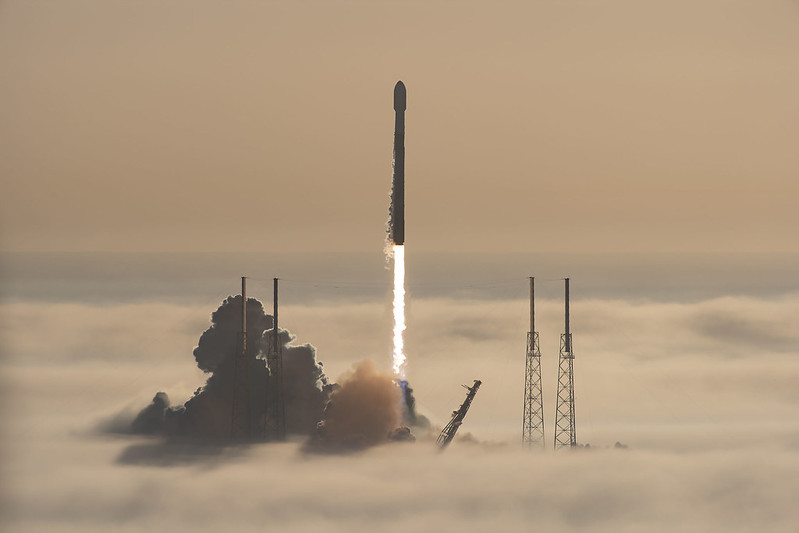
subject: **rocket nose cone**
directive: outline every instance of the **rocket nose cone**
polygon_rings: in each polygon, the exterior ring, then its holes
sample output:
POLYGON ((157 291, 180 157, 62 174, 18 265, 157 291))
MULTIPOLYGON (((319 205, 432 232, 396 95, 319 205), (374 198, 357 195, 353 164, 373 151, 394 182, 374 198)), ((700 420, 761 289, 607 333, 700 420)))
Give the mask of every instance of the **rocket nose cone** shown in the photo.
POLYGON ((405 111, 406 107, 406 90, 405 86, 402 81, 398 81, 394 89, 394 111, 405 111))

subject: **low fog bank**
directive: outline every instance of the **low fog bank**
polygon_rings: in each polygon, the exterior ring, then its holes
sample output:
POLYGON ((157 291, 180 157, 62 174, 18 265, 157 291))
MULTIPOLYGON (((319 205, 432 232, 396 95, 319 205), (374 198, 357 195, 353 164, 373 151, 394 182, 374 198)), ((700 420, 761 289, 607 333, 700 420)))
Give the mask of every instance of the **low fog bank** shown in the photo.
MULTIPOLYGON (((631 302, 622 300, 587 300, 573 304, 578 441, 604 447, 619 441, 632 446, 663 449, 736 448, 738 442, 761 437, 751 424, 789 428, 799 417, 799 351, 799 335, 792 317, 799 316, 799 296, 786 296, 778 299, 722 298, 688 304, 631 302), (713 438, 682 437, 688 428, 700 428, 713 438)), ((60 304, 7 303, 0 306, 0 335, 3 341, 4 402, 9 415, 5 429, 54 425, 74 428, 80 417, 91 415, 95 421, 125 410, 128 422, 162 390, 174 404, 189 398, 208 378, 196 365, 192 353, 200 332, 208 327, 209 307, 150 304, 107 306, 60 304)), ((528 302, 445 299, 413 299, 409 302, 406 347, 409 358, 408 377, 415 391, 418 410, 441 428, 465 396, 461 384, 484 381, 462 429, 482 440, 517 443, 520 430, 528 302)), ((373 358, 381 371, 391 370, 391 303, 338 304, 292 305, 283 306, 283 322, 301 338, 312 340, 328 376, 338 377, 351 370, 355 361, 373 358)), ((558 342, 562 326, 562 302, 544 299, 537 304, 537 328, 540 332, 546 425, 550 442, 554 408, 558 342)))
MULTIPOLYGON (((799 516, 793 497, 799 490, 799 362, 795 327, 799 298, 790 295, 768 299, 728 297, 683 304, 592 299, 573 305, 578 441, 592 446, 576 453, 524 453, 519 448, 527 306, 525 300, 411 299, 408 317, 408 371, 420 411, 441 427, 465 396, 460 384, 484 381, 457 439, 441 454, 423 434, 415 444, 384 443, 351 455, 304 454, 303 441, 216 449, 176 444, 168 451, 151 438, 102 436, 92 431, 98 421, 126 407, 134 415, 160 390, 184 399, 207 379, 191 354, 199 333, 208 327, 208 307, 158 303, 115 305, 4 303, 0 307, 3 356, 2 499, 4 503, 0 529, 11 532, 192 531, 306 531, 334 527, 346 531, 484 530, 628 532, 655 531, 793 532, 799 516), (612 448, 617 440, 630 448, 612 448)), ((282 307, 281 320, 302 338, 312 339, 329 375, 340 376, 361 359, 385 353, 385 361, 377 359, 376 372, 390 370, 390 304, 333 302, 282 307)), ((557 343, 562 321, 562 303, 551 298, 537 306, 541 339, 547 442, 551 447, 557 343)))
POLYGON ((123 444, 116 441, 69 438, 60 443, 60 454, 49 453, 51 442, 33 441, 24 452, 19 449, 4 496, 7 506, 0 523, 9 532, 36 531, 83 532, 155 530, 205 532, 224 530, 305 532, 321 528, 342 531, 515 531, 670 532, 677 531, 792 532, 799 517, 794 497, 799 489, 799 457, 796 453, 756 447, 732 452, 676 453, 610 449, 553 453, 525 452, 515 447, 491 448, 454 442, 445 453, 437 453, 432 446, 389 444, 352 456, 305 455, 298 443, 254 446, 239 453, 170 469, 116 466, 108 460, 123 444))

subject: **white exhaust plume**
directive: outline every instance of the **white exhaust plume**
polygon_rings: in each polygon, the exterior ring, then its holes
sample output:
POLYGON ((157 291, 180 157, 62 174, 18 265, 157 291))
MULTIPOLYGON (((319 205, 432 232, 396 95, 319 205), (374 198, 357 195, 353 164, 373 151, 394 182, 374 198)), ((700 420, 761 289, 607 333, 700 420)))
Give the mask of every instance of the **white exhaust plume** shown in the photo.
POLYGON ((406 328, 405 321, 405 270, 404 245, 393 245, 394 271, 394 292, 393 307, 394 325, 393 332, 393 370, 396 376, 401 380, 405 380, 406 357, 404 353, 404 342, 403 335, 406 328))

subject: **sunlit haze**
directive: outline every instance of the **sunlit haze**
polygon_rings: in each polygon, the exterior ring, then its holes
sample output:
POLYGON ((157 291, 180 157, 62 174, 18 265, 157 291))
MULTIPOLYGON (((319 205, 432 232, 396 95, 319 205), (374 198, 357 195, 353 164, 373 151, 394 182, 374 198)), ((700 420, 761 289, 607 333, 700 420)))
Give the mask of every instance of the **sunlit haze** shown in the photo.
POLYGON ((0 7, 0 117, 0 180, 0 246, 8 250, 218 251, 370 251, 383 228, 387 178, 391 175, 392 87, 399 78, 408 85, 407 138, 407 233, 415 251, 555 251, 560 252, 799 251, 797 196, 799 117, 799 7, 790 0, 654 0, 450 2, 288 1, 55 2, 6 0, 0 7))
POLYGON ((3 533, 214 532, 548 532, 553 533, 796 532, 799 520, 799 312, 799 3, 795 0, 265 0, 75 1, 4 0, 0 5, 0 524, 3 533), (525 449, 521 441, 531 276, 535 276, 535 328, 539 336, 545 448, 525 449), (553 450, 559 345, 565 326, 564 282, 569 277, 576 446, 553 450), (453 417, 476 379, 482 381, 463 420, 453 417), (443 452, 435 441, 450 421, 458 433, 443 452), (279 282, 279 328, 274 328, 273 279, 279 282), (283 401, 287 441, 274 431, 282 414, 283 401), (247 302, 240 297, 242 275, 247 277, 247 302))

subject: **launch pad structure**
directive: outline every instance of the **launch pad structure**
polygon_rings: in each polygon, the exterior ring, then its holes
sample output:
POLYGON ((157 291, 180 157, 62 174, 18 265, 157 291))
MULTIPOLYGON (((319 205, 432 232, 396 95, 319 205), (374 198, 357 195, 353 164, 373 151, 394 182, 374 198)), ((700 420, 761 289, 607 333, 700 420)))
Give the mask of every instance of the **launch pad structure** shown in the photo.
POLYGON ((554 446, 555 450, 566 447, 573 447, 577 446, 576 435, 575 405, 573 364, 574 358, 572 336, 570 331, 569 308, 569 278, 565 278, 565 331, 561 336, 560 345, 557 396, 554 436, 554 446))
POLYGON ((481 380, 475 380, 472 387, 463 386, 468 390, 467 396, 462 405, 454 412, 451 420, 443 430, 435 442, 441 450, 447 447, 454 437, 457 431, 462 424, 466 414, 481 384, 481 380))
POLYGON ((534 277, 530 277, 530 329, 527 334, 527 340, 523 413, 523 420, 522 443, 524 447, 529 448, 540 447, 541 449, 545 448, 545 440, 541 368, 541 356, 539 344, 539 335, 535 328, 534 285, 534 277))

